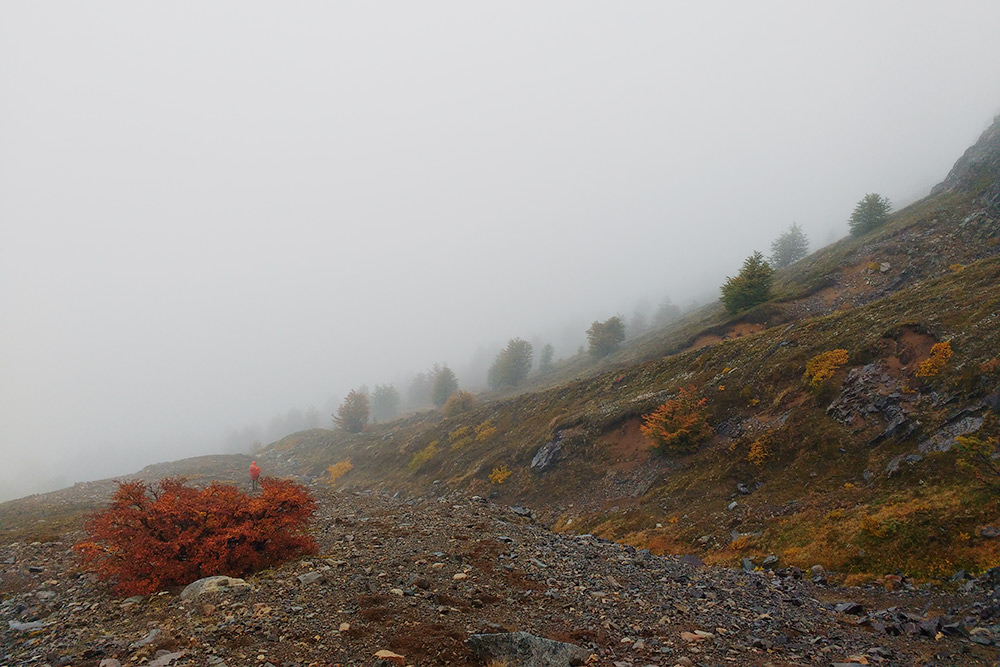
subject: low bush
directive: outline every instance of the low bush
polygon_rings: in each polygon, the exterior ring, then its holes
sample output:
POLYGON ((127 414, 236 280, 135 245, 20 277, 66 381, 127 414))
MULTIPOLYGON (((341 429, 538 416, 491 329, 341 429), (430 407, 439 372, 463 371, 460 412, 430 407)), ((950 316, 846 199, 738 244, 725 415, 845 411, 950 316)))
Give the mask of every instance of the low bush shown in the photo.
POLYGON ((836 349, 818 354, 807 361, 804 377, 812 389, 819 389, 825 381, 833 377, 837 370, 847 363, 849 358, 847 350, 843 349, 836 349))
POLYGON ((327 470, 329 477, 328 481, 330 485, 335 487, 338 480, 353 469, 353 465, 349 459, 346 459, 335 464, 328 466, 327 470))
POLYGON ((503 484, 513 473, 506 465, 502 465, 493 469, 489 476, 491 483, 499 485, 503 484))
POLYGON ((448 397, 443 406, 443 412, 446 417, 452 417, 470 410, 475 406, 476 400, 474 394, 468 391, 461 390, 455 392, 448 397))
POLYGON ((930 357, 919 364, 916 373, 916 377, 932 377, 937 375, 944 367, 953 354, 953 352, 950 342, 947 341, 934 344, 931 349, 930 357))
POLYGON ((112 583, 116 592, 122 595, 144 595, 175 586, 185 585, 202 577, 215 575, 242 576, 307 553, 314 553, 318 546, 305 531, 316 504, 305 488, 292 482, 273 478, 261 478, 262 492, 252 497, 229 485, 214 483, 203 489, 188 487, 182 479, 168 478, 154 487, 138 481, 120 483, 109 508, 92 516, 87 523, 88 538, 73 547, 81 558, 83 567, 112 583))
POLYGON ((643 417, 642 432, 651 442, 653 448, 664 453, 684 454, 695 451, 699 445, 712 436, 712 428, 707 421, 707 398, 697 399, 695 387, 691 386, 682 389, 676 398, 668 400, 652 413, 643 417))

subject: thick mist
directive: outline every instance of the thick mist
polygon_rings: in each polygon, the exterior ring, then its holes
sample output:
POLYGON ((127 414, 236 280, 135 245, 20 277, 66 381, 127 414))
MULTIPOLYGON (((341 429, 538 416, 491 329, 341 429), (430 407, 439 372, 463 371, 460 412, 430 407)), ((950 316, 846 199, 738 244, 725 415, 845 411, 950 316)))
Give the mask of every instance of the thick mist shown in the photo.
POLYGON ((510 337, 554 344, 556 359, 574 354, 589 322, 644 307, 651 312, 667 296, 680 306, 718 298, 718 287, 754 249, 764 250, 794 220, 808 233, 813 250, 844 235, 853 205, 867 192, 882 192, 899 207, 924 195, 1000 111, 1000 3, 853 2, 817 8, 810 3, 602 3, 574 2, 266 3, 6 2, 0 9, 0 500, 95 477, 125 474, 151 462, 251 445, 294 423, 330 425, 330 412, 351 388, 392 382, 404 396, 408 379, 439 361, 448 363, 464 386, 482 387, 484 368, 510 337))

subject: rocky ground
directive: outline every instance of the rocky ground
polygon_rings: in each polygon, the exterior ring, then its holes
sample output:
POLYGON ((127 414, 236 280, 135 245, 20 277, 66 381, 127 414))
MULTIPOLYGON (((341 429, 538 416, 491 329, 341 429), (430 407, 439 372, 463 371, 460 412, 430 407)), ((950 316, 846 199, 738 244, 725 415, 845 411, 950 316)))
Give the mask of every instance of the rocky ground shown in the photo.
POLYGON ((661 557, 588 536, 557 535, 533 523, 530 511, 458 496, 401 501, 378 495, 346 494, 315 487, 321 508, 314 527, 321 553, 247 578, 246 583, 188 598, 175 591, 125 600, 113 597, 104 584, 75 569, 70 547, 80 534, 70 534, 48 543, 9 543, 0 547, 4 593, 0 608, 0 665, 212 665, 216 666, 373 665, 380 649, 401 655, 401 665, 482 665, 466 641, 472 634, 520 631, 577 645, 591 654, 590 664, 640 667, 646 665, 827 665, 839 663, 894 665, 996 665, 1000 576, 965 581, 957 593, 905 585, 901 591, 827 588, 821 575, 791 571, 740 571, 703 567, 692 558, 661 557))

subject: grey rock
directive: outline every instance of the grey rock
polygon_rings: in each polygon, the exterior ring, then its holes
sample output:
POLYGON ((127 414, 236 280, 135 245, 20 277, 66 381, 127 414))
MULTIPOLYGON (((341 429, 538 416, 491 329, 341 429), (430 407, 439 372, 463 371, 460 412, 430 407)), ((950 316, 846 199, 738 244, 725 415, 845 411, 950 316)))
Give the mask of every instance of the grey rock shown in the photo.
POLYGON ((956 438, 979 430, 984 422, 983 418, 978 416, 966 416, 943 426, 928 438, 918 444, 918 448, 921 453, 926 455, 934 451, 943 452, 949 451, 954 444, 956 438))
POLYGON ((770 554, 763 560, 762 564, 765 568, 769 568, 777 563, 779 559, 776 555, 770 554))
POLYGON ((738 505, 737 501, 732 501, 727 507, 728 510, 735 510, 738 505))
POLYGON ((704 562, 699 558, 692 554, 684 554, 679 557, 679 561, 696 567, 700 567, 704 566, 704 562))
POLYGON ((239 589, 249 589, 249 584, 242 579, 223 576, 213 576, 200 579, 190 584, 184 588, 180 595, 181 599, 192 599, 206 593, 223 592, 233 591, 239 589))
POLYGON ((983 526, 979 531, 980 536, 987 539, 993 539, 1000 538, 1000 529, 994 526, 983 526))
POLYGON ((912 465, 918 463, 923 460, 924 457, 919 454, 911 454, 906 456, 904 460, 907 464, 912 465))
POLYGON ((301 584, 307 584, 318 583, 324 581, 324 577, 322 573, 313 571, 296 576, 298 580, 301 584))
POLYGON ((185 652, 180 650, 179 652, 165 653, 161 654, 152 661, 148 663, 148 667, 166 667, 183 656, 185 652))
POLYGON ((35 621, 23 623, 17 621, 9 620, 8 624, 10 628, 15 631, 24 632, 34 631, 43 629, 43 625, 42 621, 35 621))
POLYGON ((849 615, 860 616, 864 614, 864 608, 859 604, 855 602, 843 602, 835 605, 834 610, 839 613, 843 613, 849 615))
POLYGON ((755 565, 753 561, 749 558, 745 557, 741 559, 741 566, 744 571, 749 572, 753 572, 755 569, 755 565))
POLYGON ((560 434, 555 439, 543 445, 536 453, 531 461, 530 468, 543 472, 551 468, 556 462, 562 458, 563 450, 560 434))
POLYGON ((526 632, 482 634, 472 634, 466 642, 477 658, 485 662, 490 660, 501 661, 520 667, 567 667, 584 664, 590 656, 590 652, 576 645, 542 638, 526 632))
POLYGON ((104 658, 100 663, 99 667, 121 667, 121 662, 114 658, 104 658))
POLYGON ((131 648, 140 648, 154 643, 162 636, 163 632, 160 628, 154 628, 143 638, 131 644, 131 648))

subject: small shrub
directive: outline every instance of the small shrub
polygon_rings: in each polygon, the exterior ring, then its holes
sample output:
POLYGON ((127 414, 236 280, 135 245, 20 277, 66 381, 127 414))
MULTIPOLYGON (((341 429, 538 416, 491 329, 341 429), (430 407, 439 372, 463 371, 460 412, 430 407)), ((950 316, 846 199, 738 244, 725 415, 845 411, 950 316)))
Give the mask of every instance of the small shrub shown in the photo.
POLYGON ((408 465, 408 468, 412 471, 416 471, 422 467, 439 453, 438 444, 440 443, 437 440, 433 441, 414 455, 408 465))
POLYGON ((772 456, 764 437, 762 437, 751 443, 746 457, 748 462, 759 467, 763 465, 767 458, 772 456))
POLYGON ((473 430, 467 426, 463 426, 449 433, 449 440, 452 450, 460 449, 474 442, 473 430))
POLYGON ((929 358, 919 364, 916 373, 916 377, 932 377, 937 375, 944 367, 953 354, 953 352, 950 342, 946 341, 945 342, 937 343, 932 346, 929 358))
POLYGON ((804 378, 813 389, 818 389, 823 383, 834 375, 838 369, 848 362, 849 356, 846 349, 835 349, 816 355, 807 361, 804 378))
POLYGON ((336 486, 336 482, 343 476, 353 469, 353 465, 349 459, 341 461, 328 467, 327 470, 329 477, 328 481, 331 486, 336 486))
POLYGON ((476 436, 475 438, 476 442, 482 442, 487 440, 497 433, 497 428, 493 425, 491 421, 488 420, 481 423, 475 428, 476 436))
POLYGON ((742 535, 733 540, 732 540, 730 544, 730 548, 736 551, 743 551, 751 546, 751 539, 749 535, 742 535))
POLYGON ((691 386, 682 389, 677 397, 667 401, 652 413, 643 417, 642 432, 651 442, 653 448, 661 452, 683 454, 695 451, 699 445, 712 436, 712 429, 707 420, 706 398, 697 399, 695 388, 691 386))
POLYGON ((997 451, 1000 444, 996 438, 989 438, 985 439, 969 436, 960 436, 956 438, 955 449, 958 453, 957 464, 960 468, 970 471, 980 484, 994 493, 1000 492, 1000 462, 996 457, 997 451))
POLYGON ((880 539, 886 537, 888 533, 887 528, 873 516, 863 515, 860 520, 862 530, 872 536, 880 539))
POLYGON ((503 484, 513 473, 506 465, 502 465, 493 469, 489 476, 491 483, 499 485, 503 484))
POLYGON ((303 554, 316 552, 317 545, 305 530, 316 503, 304 487, 289 481, 271 478, 261 478, 262 492, 257 497, 244 494, 234 486, 214 483, 202 490, 187 486, 183 479, 169 478, 152 487, 138 481, 120 483, 109 508, 94 515, 87 521, 88 538, 74 546, 84 568, 96 572, 100 578, 111 582, 120 595, 146 595, 169 587, 185 585, 203 577, 214 575, 243 576, 303 554))
POLYGON ((476 400, 474 394, 468 391, 460 390, 450 395, 444 403, 443 412, 446 417, 452 417, 470 410, 475 406, 476 400))

